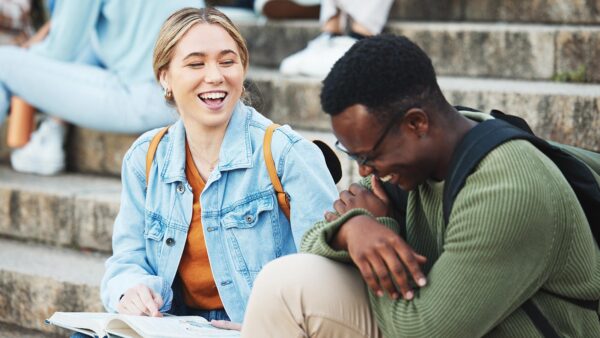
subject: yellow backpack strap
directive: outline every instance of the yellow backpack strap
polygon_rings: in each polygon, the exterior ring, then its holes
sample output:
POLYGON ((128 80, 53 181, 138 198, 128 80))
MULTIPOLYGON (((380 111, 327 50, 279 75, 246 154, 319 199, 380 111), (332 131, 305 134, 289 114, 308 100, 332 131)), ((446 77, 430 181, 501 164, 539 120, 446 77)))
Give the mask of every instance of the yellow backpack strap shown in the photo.
POLYGON ((290 221, 290 208, 289 199, 283 188, 278 176, 277 177, 277 173, 271 150, 271 143, 274 130, 281 126, 277 124, 272 124, 266 128, 263 145, 264 157, 269 176, 272 183, 277 196, 279 206, 287 218, 290 221))
POLYGON ((146 157, 146 187, 148 186, 149 176, 152 163, 155 156, 156 151, 160 142, 163 137, 168 131, 169 125, 161 130, 153 137, 149 146, 148 151, 146 157))

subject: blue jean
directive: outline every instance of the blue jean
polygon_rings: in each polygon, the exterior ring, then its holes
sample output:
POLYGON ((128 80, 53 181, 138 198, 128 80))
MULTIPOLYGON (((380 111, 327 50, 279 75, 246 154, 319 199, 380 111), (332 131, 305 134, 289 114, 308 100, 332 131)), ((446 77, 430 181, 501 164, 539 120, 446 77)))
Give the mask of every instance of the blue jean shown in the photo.
POLYGON ((10 102, 10 97, 14 95, 19 96, 40 110, 79 126, 102 131, 128 133, 137 133, 173 123, 178 117, 174 109, 166 104, 160 87, 154 79, 138 83, 128 83, 95 62, 88 55, 77 62, 61 62, 40 56, 21 48, 3 45, 0 49, 0 125, 6 117, 10 102))
MULTIPOLYGON (((204 318, 209 321, 214 320, 230 320, 225 310, 203 310, 187 308, 189 309, 185 315, 191 315, 200 316, 204 318)), ((71 335, 71 338, 89 338, 89 336, 76 332, 71 335)))

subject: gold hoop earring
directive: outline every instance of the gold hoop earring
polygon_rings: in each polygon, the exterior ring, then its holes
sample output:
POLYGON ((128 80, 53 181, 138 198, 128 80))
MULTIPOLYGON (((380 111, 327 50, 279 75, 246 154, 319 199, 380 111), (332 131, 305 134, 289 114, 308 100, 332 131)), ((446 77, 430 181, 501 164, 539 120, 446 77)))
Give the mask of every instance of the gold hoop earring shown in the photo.
POLYGON ((164 95, 165 99, 169 100, 169 101, 173 99, 173 95, 172 91, 166 88, 164 88, 164 95))

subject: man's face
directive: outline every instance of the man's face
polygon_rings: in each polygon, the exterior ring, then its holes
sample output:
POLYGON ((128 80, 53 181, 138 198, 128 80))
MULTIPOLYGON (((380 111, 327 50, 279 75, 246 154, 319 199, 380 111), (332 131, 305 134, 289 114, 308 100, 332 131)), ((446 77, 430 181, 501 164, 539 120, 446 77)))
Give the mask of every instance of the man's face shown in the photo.
MULTIPOLYGON (((383 123, 377 120, 374 115, 369 113, 364 105, 357 104, 349 107, 341 113, 332 117, 332 127, 335 135, 341 144, 351 153, 357 155, 365 155, 370 159, 367 163, 359 166, 359 173, 363 176, 373 174, 398 186, 405 190, 412 190, 431 176, 434 169, 434 155, 430 148, 430 143, 427 134, 429 130, 429 121, 425 113, 418 109, 412 109, 395 121, 388 133, 384 135, 380 144, 374 150, 373 148, 385 132, 388 123, 383 123)), ((390 118, 395 115, 391 114, 390 118)))

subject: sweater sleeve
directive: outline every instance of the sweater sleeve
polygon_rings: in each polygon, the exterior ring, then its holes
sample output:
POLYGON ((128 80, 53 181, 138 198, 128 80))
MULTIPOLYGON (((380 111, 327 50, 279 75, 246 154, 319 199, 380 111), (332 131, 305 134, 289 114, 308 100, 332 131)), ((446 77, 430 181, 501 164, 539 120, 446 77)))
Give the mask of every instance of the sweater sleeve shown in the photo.
POLYGON ((32 46, 31 51, 35 54, 62 61, 73 61, 85 45, 89 43, 92 31, 95 26, 98 19, 102 1, 90 0, 59 0, 56 3, 51 23, 49 34, 45 40, 38 44, 32 46))
POLYGON ((481 163, 477 170, 468 178, 464 187, 455 200, 449 223, 446 229, 442 253, 433 266, 428 276, 429 285, 417 291, 414 301, 394 301, 386 297, 377 297, 370 294, 371 303, 384 335, 392 337, 479 337, 485 335, 538 290, 552 271, 559 234, 557 212, 560 208, 549 196, 556 195, 557 170, 548 169, 548 165, 532 147, 517 147, 511 142, 490 153, 481 163))
MULTIPOLYGON (((311 229, 307 231, 303 237, 300 251, 319 255, 342 262, 350 263, 351 259, 347 251, 343 250, 336 250, 329 245, 343 224, 353 217, 361 215, 373 216, 367 209, 358 208, 347 211, 343 216, 338 214, 339 218, 331 222, 323 220, 316 223, 311 229)), ((376 220, 396 233, 400 234, 400 227, 398 223, 395 219, 388 217, 380 217, 376 220)), ((371 176, 368 176, 357 183, 371 190, 371 176)))

